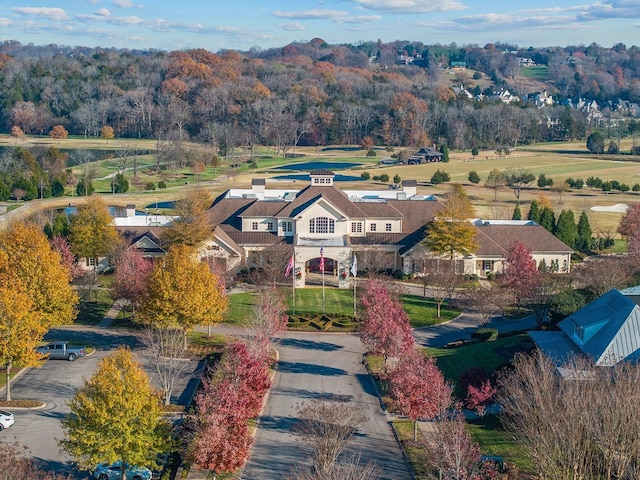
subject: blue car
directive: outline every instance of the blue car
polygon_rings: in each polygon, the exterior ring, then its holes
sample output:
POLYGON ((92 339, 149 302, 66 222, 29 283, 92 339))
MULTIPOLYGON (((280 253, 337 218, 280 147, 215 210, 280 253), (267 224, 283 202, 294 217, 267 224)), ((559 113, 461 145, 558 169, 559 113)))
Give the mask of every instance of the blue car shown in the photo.
MULTIPOLYGON (((121 461, 117 461, 112 464, 104 463, 98 464, 95 469, 94 474, 95 479, 100 480, 119 480, 122 478, 121 471, 121 461)), ((126 465, 126 480, 152 480, 152 473, 148 468, 129 465, 126 465)))

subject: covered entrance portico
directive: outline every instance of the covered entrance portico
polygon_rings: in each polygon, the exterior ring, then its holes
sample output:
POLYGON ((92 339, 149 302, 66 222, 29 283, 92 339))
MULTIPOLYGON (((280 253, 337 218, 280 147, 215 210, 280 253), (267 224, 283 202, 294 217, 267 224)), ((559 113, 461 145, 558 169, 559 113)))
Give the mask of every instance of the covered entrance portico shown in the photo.
POLYGON ((349 269, 352 261, 351 250, 344 237, 332 238, 316 238, 298 237, 294 243, 294 255, 295 265, 294 270, 296 287, 303 287, 307 285, 318 285, 322 284, 323 273, 320 267, 322 257, 324 260, 324 279, 325 285, 343 288, 349 288, 349 269))

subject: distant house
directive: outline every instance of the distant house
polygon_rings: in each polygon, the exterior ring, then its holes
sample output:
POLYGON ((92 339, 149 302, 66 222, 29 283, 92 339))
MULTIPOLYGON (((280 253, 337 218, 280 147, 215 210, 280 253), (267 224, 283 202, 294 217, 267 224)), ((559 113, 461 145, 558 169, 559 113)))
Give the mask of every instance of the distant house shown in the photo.
POLYGON ((598 366, 610 367, 624 361, 635 362, 640 358, 640 307, 630 298, 617 290, 612 290, 558 323, 559 331, 533 331, 528 333, 537 346, 552 359, 560 371, 568 358, 576 355, 585 356, 590 359, 598 366))
POLYGON ((434 145, 434 147, 423 147, 417 152, 411 155, 408 161, 409 164, 417 164, 426 163, 441 162, 443 158, 443 154, 437 150, 434 145))
POLYGON ((516 101, 521 101, 520 97, 514 95, 507 89, 502 89, 492 93, 491 98, 498 99, 504 103, 509 104, 516 101))

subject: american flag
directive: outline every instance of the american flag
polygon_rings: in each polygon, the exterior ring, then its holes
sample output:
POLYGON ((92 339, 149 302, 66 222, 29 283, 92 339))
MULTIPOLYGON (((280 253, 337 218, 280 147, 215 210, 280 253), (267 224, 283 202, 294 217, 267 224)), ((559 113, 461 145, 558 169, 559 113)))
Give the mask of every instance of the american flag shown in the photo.
POLYGON ((321 272, 324 272, 325 266, 325 259, 323 253, 323 245, 320 250, 320 260, 319 267, 321 272))
POLYGON ((295 260, 294 259, 294 255, 292 255, 286 267, 285 273, 285 277, 288 277, 293 269, 295 260))

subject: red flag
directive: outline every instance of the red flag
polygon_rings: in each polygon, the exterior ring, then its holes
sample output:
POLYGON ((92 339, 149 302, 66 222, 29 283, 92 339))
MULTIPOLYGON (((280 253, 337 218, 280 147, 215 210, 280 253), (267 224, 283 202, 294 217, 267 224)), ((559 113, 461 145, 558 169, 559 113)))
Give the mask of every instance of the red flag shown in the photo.
POLYGON ((324 272, 325 266, 325 259, 323 253, 323 247, 321 247, 320 252, 320 260, 319 267, 321 272, 324 272))

